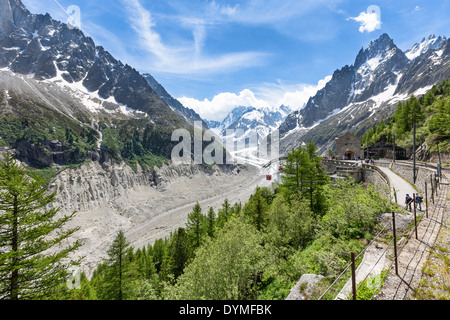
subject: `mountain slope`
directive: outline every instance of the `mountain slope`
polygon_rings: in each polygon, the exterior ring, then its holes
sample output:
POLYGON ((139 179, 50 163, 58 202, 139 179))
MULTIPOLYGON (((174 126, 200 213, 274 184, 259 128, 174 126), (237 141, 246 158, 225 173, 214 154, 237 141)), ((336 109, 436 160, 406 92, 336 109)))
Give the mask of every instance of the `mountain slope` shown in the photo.
POLYGON ((154 91, 158 94, 160 98, 166 102, 172 109, 174 111, 181 116, 193 126, 195 121, 202 122, 203 127, 208 127, 207 123, 193 110, 184 106, 176 99, 171 96, 161 84, 157 82, 155 78, 149 74, 143 74, 144 79, 145 79, 154 91))
MULTIPOLYGON (((435 84, 450 76, 450 44, 448 40, 440 39, 439 46, 422 44, 421 48, 429 48, 411 61, 394 43, 386 33, 379 38, 371 42, 367 49, 361 49, 357 56, 353 65, 344 67, 335 71, 332 78, 323 89, 319 90, 315 96, 310 98, 305 108, 290 114, 280 127, 281 144, 280 149, 282 153, 312 139, 320 147, 321 153, 333 146, 334 139, 348 130, 360 136, 374 123, 391 115, 395 110, 395 106, 398 101, 405 100, 412 94, 418 95, 423 94, 435 84)), ((433 43, 429 37, 426 42, 433 43)))
POLYGON ((134 68, 117 60, 102 47, 97 45, 80 30, 54 20, 48 15, 31 14, 19 0, 0 0, 1 15, 0 32, 0 87, 3 98, 2 113, 10 128, 16 130, 15 137, 10 131, 8 139, 2 139, 3 143, 18 149, 19 158, 40 165, 50 165, 53 161, 40 161, 38 155, 51 154, 62 152, 65 156, 58 158, 64 163, 80 162, 87 159, 89 154, 98 153, 94 158, 124 160, 134 164, 138 159, 140 163, 151 162, 142 160, 156 157, 169 158, 174 143, 170 141, 172 131, 179 128, 193 129, 188 122, 173 111, 150 86, 146 80, 134 68), (29 110, 34 110, 32 114, 28 113, 27 126, 17 125, 29 110), (92 131, 89 142, 80 146, 75 145, 86 139, 85 130, 92 131), (72 131, 67 134, 61 134, 71 120, 74 124, 69 126, 72 131), (77 147, 81 150, 78 156, 68 156, 77 147), (55 141, 57 151, 49 146, 49 141, 55 141), (52 120, 57 113, 59 119, 54 121, 43 121, 47 118, 52 120), (48 132, 42 138, 38 138, 38 132, 48 132), (33 158, 30 148, 35 149, 37 158, 33 158), (30 147, 17 148, 24 144, 30 147), (24 136, 23 132, 29 132, 29 136, 24 136))

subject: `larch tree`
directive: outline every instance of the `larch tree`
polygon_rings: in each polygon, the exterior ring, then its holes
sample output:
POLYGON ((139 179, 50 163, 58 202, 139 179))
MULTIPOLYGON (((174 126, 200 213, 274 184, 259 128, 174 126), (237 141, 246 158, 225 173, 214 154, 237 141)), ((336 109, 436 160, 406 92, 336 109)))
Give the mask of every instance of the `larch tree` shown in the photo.
POLYGON ((204 233, 203 229, 204 225, 203 221, 204 221, 205 217, 202 213, 201 207, 197 201, 194 207, 192 212, 188 215, 186 224, 186 228, 187 234, 191 242, 193 250, 199 247, 201 243, 202 237, 204 233))
POLYGON ((20 300, 43 299, 62 298, 69 288, 64 284, 69 274, 69 268, 81 261, 71 261, 71 254, 82 244, 76 241, 71 244, 63 245, 79 228, 63 228, 66 223, 73 218, 75 213, 61 217, 56 217, 61 208, 51 207, 57 193, 49 193, 45 186, 45 182, 37 176, 30 176, 10 152, 4 154, 4 160, 0 162, 0 299, 20 300))
POLYGON ((100 298, 106 300, 125 300, 127 296, 126 292, 130 273, 130 262, 128 258, 130 245, 127 240, 122 230, 120 230, 113 241, 107 252, 108 256, 107 260, 105 261, 107 266, 105 270, 102 287, 100 291, 100 298))

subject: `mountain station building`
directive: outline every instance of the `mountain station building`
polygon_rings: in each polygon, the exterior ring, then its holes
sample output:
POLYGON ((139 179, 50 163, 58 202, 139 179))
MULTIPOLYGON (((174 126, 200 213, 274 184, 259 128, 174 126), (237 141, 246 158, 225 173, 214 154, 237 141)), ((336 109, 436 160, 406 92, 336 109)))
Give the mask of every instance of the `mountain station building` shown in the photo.
POLYGON ((361 147, 361 139, 354 135, 350 133, 346 133, 340 137, 335 139, 336 145, 336 155, 337 159, 353 160, 357 158, 362 160, 364 157, 364 151, 361 147))

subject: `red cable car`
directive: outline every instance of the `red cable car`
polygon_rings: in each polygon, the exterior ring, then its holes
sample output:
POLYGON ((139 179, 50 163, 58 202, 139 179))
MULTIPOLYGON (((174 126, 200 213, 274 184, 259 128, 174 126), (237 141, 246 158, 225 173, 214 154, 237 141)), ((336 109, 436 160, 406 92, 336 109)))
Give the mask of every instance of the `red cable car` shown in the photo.
POLYGON ((268 180, 268 181, 272 180, 272 175, 266 175, 266 180, 268 180))
POLYGON ((283 166, 280 165, 279 167, 279 171, 283 171, 283 166))

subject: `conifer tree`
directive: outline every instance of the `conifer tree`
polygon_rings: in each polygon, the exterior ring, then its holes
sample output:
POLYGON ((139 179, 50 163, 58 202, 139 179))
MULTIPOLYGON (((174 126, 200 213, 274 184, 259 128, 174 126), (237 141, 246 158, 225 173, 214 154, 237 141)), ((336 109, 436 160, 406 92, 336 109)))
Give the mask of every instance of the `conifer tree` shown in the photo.
POLYGON ((218 210, 218 219, 217 217, 218 226, 219 228, 223 227, 230 217, 231 213, 231 206, 228 200, 226 198, 222 204, 222 208, 218 210))
MULTIPOLYGON (((64 246, 63 242, 80 228, 63 229, 64 225, 74 216, 75 212, 69 215, 57 218, 60 208, 49 208, 54 200, 57 193, 49 194, 44 186, 45 182, 36 176, 29 176, 26 171, 13 157, 10 153, 4 153, 4 161, 0 161, 0 299, 50 299, 56 296, 61 298, 68 287, 62 284, 66 281, 69 267, 71 267, 70 256, 81 244, 77 241, 70 245, 64 246)), ((79 263, 78 259, 72 263, 79 263)))
POLYGON ((106 263, 107 266, 104 271, 104 277, 102 282, 102 286, 100 298, 104 300, 124 300, 126 297, 126 287, 130 272, 130 262, 128 256, 129 244, 125 237, 124 232, 120 230, 107 252, 108 256, 106 263))
POLYGON ((215 229, 216 215, 213 207, 210 207, 207 214, 206 219, 206 233, 207 233, 209 237, 213 237, 215 232, 215 229))
POLYGON ((305 147, 300 146, 288 153, 287 158, 283 172, 282 183, 280 189, 290 204, 294 198, 295 199, 306 197, 310 203, 310 208, 317 213, 323 210, 323 186, 328 182, 322 166, 321 160, 317 153, 317 148, 311 140, 305 147))
POLYGON ((192 212, 188 216, 186 224, 186 228, 189 239, 190 238, 192 246, 194 250, 200 246, 203 233, 203 223, 204 217, 202 214, 201 208, 198 202, 197 202, 194 207, 192 212))
POLYGON ((265 223, 266 217, 266 212, 267 204, 266 200, 262 195, 261 188, 257 187, 255 192, 250 198, 248 202, 244 207, 244 211, 245 215, 249 217, 251 222, 255 226, 258 231, 261 231, 265 223))
POLYGON ((191 252, 188 239, 185 228, 179 228, 174 234, 171 240, 171 243, 169 249, 171 256, 172 266, 172 270, 175 277, 176 278, 181 275, 183 271, 186 264, 191 256, 191 252))

